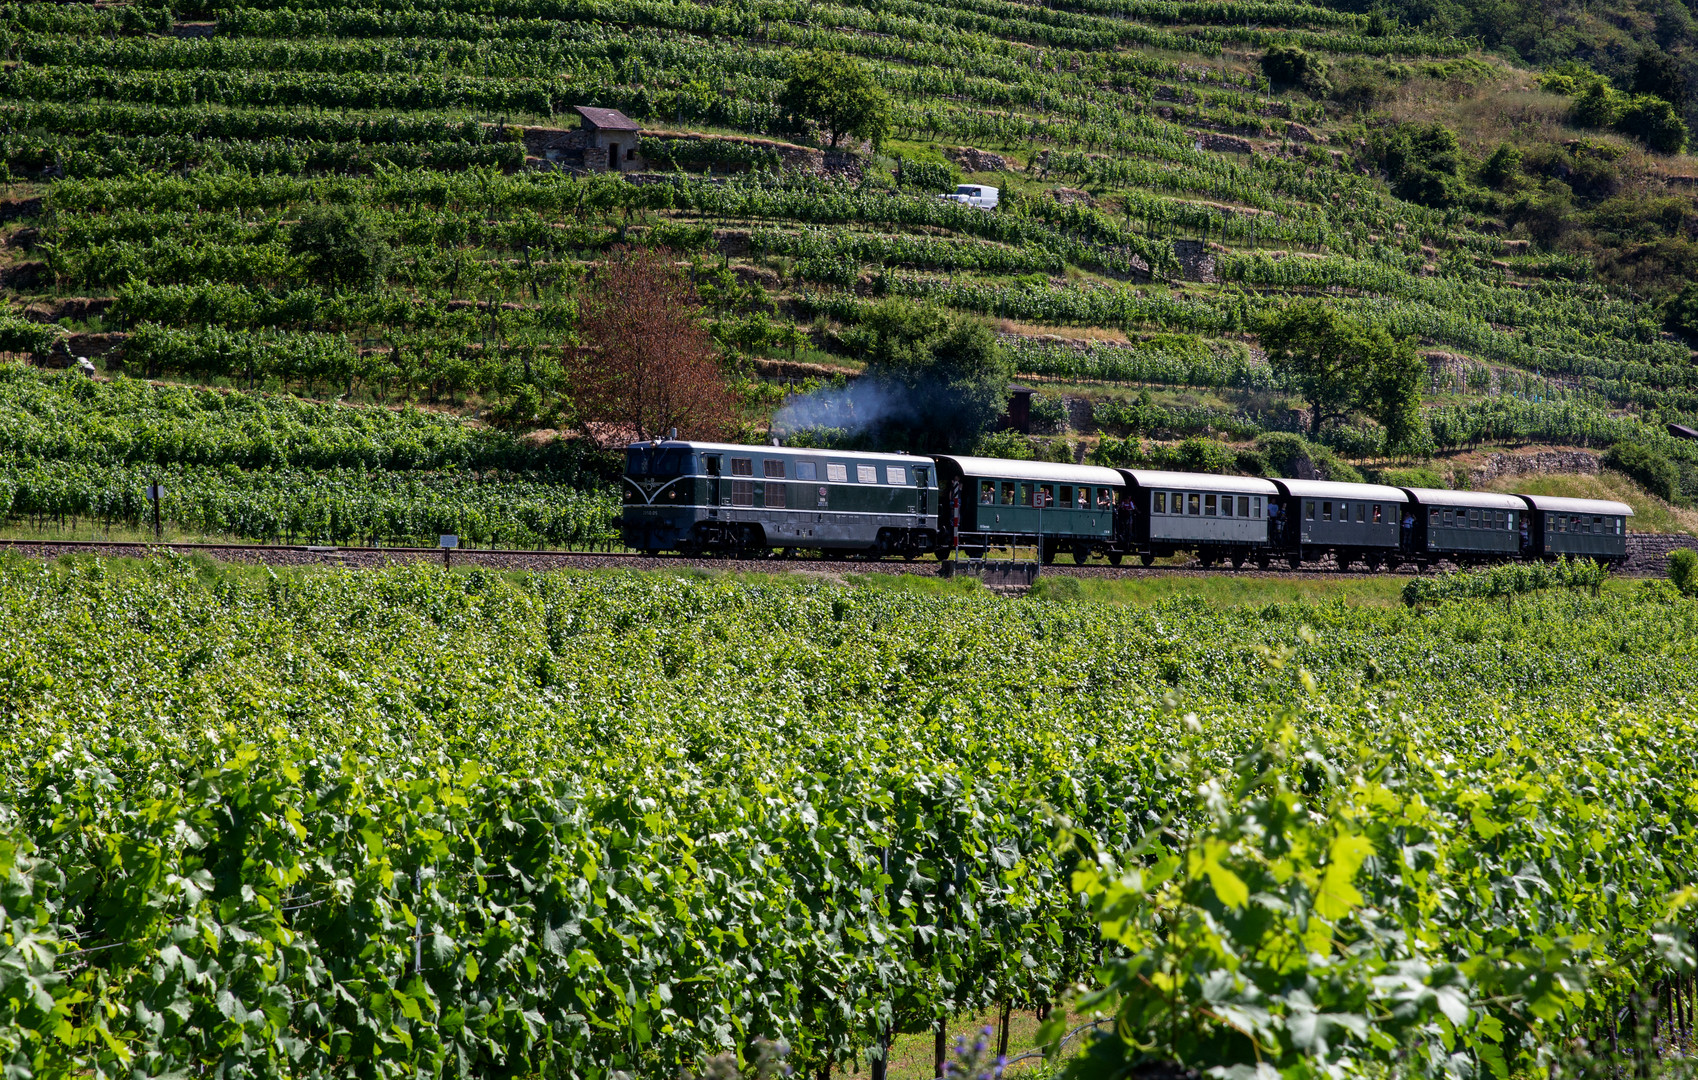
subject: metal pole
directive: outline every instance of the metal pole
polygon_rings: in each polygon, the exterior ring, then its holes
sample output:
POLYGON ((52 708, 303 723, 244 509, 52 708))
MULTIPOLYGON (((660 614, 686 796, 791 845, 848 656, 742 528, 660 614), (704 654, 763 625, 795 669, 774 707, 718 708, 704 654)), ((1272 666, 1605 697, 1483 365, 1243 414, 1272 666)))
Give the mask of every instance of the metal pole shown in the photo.
POLYGON ((156 543, 160 541, 162 533, 160 505, 160 488, 157 475, 156 474, 150 494, 152 498, 153 506, 154 528, 156 543))

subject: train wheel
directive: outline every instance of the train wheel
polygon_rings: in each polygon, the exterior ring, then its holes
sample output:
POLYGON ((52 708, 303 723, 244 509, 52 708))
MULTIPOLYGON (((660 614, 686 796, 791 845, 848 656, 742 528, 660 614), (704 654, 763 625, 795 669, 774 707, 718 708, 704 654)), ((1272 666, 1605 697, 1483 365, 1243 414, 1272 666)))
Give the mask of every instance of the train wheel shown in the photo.
MULTIPOLYGON (((1142 552, 1139 557, 1141 565, 1145 567, 1151 566, 1155 560, 1155 556, 1153 552, 1142 552)), ((1118 565, 1118 559, 1116 559, 1116 565, 1118 565)))
POLYGON ((1073 561, 1075 565, 1082 565, 1088 562, 1091 552, 1089 547, 1083 544, 1073 545, 1071 553, 1073 561))

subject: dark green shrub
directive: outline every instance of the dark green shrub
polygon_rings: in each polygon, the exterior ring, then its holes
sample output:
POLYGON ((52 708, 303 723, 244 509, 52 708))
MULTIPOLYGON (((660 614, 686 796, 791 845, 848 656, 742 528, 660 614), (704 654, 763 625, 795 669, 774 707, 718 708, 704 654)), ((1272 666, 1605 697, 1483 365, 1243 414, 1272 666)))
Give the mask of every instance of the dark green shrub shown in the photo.
POLYGON ((1652 151, 1665 154, 1679 153, 1684 149, 1688 134, 1686 125, 1674 105, 1658 97, 1642 94, 1630 99, 1623 105, 1615 122, 1617 130, 1641 140, 1652 151))
POLYGON ((1698 596, 1698 552, 1691 548, 1680 548, 1669 553, 1669 580, 1685 596, 1698 596))
POLYGON ((1327 67, 1325 62, 1300 47, 1275 45, 1265 52, 1260 62, 1264 74, 1275 87, 1297 87, 1317 97, 1330 94, 1332 87, 1327 77, 1327 67))
POLYGON ((316 206, 305 209, 290 236, 290 252, 303 260, 312 277, 327 283, 358 288, 374 288, 384 280, 392 258, 390 247, 378 234, 370 222, 353 209, 339 206, 316 206))
POLYGON ((1630 476, 1657 497, 1674 503, 1680 496, 1680 477, 1678 467, 1657 451, 1638 443, 1624 442, 1611 447, 1603 457, 1602 464, 1630 476))

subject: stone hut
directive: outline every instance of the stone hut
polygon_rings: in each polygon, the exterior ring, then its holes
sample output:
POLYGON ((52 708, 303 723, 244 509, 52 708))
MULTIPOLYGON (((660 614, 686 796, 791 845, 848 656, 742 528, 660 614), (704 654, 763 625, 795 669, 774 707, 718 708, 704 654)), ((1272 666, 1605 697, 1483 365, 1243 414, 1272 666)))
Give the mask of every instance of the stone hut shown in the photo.
POLYGON ((617 109, 582 106, 575 106, 581 120, 578 129, 524 128, 524 139, 528 154, 546 161, 550 167, 586 172, 632 172, 646 170, 647 164, 640 155, 641 127, 617 109))

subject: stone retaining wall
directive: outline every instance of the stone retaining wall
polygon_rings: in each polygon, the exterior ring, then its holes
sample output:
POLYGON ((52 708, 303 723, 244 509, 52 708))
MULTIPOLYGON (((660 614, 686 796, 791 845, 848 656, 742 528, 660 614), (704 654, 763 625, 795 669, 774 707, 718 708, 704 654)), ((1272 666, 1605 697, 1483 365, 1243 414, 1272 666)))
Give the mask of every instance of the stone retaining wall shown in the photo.
POLYGON ((1679 548, 1690 548, 1698 551, 1698 538, 1680 534, 1630 533, 1627 539, 1628 557, 1622 570, 1629 574, 1660 575, 1666 572, 1668 554, 1679 548))

